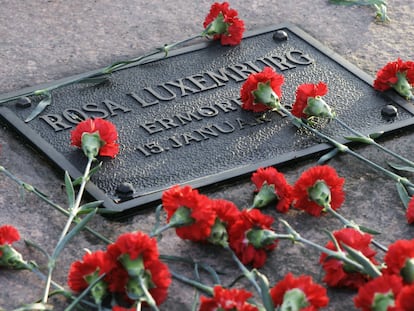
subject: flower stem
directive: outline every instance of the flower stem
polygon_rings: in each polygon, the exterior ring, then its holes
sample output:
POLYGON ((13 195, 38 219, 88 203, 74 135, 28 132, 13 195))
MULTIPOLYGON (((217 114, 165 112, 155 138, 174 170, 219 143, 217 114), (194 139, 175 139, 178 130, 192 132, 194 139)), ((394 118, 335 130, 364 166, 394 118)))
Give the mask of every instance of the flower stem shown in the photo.
POLYGON ((351 132, 359 137, 362 137, 367 139, 367 143, 373 145, 388 154, 393 156, 403 162, 412 167, 414 167, 414 162, 404 157, 385 147, 379 144, 373 139, 370 137, 359 132, 348 126, 348 125, 338 118, 334 118, 338 123, 351 132))
POLYGON ((48 273, 43 297, 42 302, 47 303, 48 298, 49 294, 52 275, 55 265, 58 253, 58 251, 61 247, 64 239, 69 230, 72 223, 74 219, 78 214, 81 201, 86 185, 91 167, 94 158, 89 157, 84 173, 82 177, 82 181, 75 201, 73 206, 71 207, 69 216, 56 246, 50 259, 48 263, 48 273))
POLYGON ((347 153, 351 155, 364 162, 370 166, 380 171, 395 181, 400 183, 406 186, 414 187, 414 184, 410 182, 407 178, 403 177, 388 170, 366 158, 350 149, 350 148, 334 139, 322 133, 316 129, 310 126, 305 122, 301 119, 293 115, 290 111, 285 108, 281 106, 281 107, 276 109, 283 111, 283 113, 287 114, 294 124, 305 128, 315 134, 319 137, 326 140, 326 141, 338 149, 339 151, 347 153))
POLYGON ((262 291, 259 285, 254 277, 254 274, 246 268, 244 264, 242 263, 234 252, 230 247, 223 247, 229 251, 232 257, 232 258, 236 263, 243 274, 251 283, 259 294, 261 297, 262 295, 262 291))
MULTIPOLYGON (((0 173, 3 173, 11 179, 17 184, 27 191, 32 193, 39 197, 42 200, 54 208, 58 211, 67 216, 69 216, 70 213, 59 205, 52 201, 44 194, 31 185, 22 181, 13 174, 8 170, 2 166, 0 166, 0 173)), ((86 226, 82 228, 92 234, 99 239, 108 244, 113 242, 98 232, 86 226)), ((81 221, 75 218, 72 222, 78 223, 81 221)))
POLYGON ((289 239, 295 242, 299 242, 313 247, 321 252, 326 254, 331 257, 335 258, 356 268, 357 270, 362 272, 369 273, 371 277, 377 277, 382 274, 376 269, 372 269, 368 271, 364 267, 363 265, 353 260, 346 256, 344 252, 340 250, 334 251, 319 245, 311 241, 301 237, 299 233, 294 230, 285 220, 280 220, 287 229, 290 234, 290 238, 289 239))
MULTIPOLYGON (((365 232, 360 226, 356 224, 352 221, 350 221, 337 212, 328 204, 329 205, 324 206, 324 210, 328 212, 341 221, 345 227, 352 228, 360 231, 365 232)), ((372 239, 371 243, 373 244, 380 249, 385 252, 387 251, 387 248, 378 242, 373 239, 372 239)))

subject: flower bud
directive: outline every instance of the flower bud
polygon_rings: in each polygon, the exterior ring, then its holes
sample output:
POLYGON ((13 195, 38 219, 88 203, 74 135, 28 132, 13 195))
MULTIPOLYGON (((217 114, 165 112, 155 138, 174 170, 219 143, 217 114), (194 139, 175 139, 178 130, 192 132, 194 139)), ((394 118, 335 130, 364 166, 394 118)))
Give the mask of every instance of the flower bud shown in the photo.
POLYGON ((254 97, 254 103, 259 104, 263 104, 273 109, 274 108, 280 108, 280 101, 278 96, 274 91, 270 85, 270 80, 265 83, 259 82, 257 85, 257 89, 254 91, 252 93, 254 97))
POLYGON ((263 184, 260 190, 256 195, 254 198, 253 203, 253 208, 261 208, 269 204, 278 198, 276 194, 274 185, 269 185, 266 183, 264 184, 263 184))
POLYGON ((131 259, 129 254, 121 254, 123 255, 119 259, 123 266, 127 271, 129 276, 131 277, 135 277, 140 275, 145 268, 144 265, 142 255, 137 258, 133 260, 131 259))
POLYGON ((28 265, 26 261, 24 261, 22 255, 14 249, 14 248, 7 244, 0 246, 0 267, 4 267, 9 268, 20 270, 21 269, 28 269, 28 265))
MULTIPOLYGON (((91 293, 96 303, 98 304, 102 303, 104 297, 106 296, 107 292, 107 284, 105 281, 101 280, 95 284, 91 290, 91 293)), ((89 284, 93 283, 99 276, 99 275, 98 271, 94 273, 89 275, 85 277, 86 282, 89 284)))
POLYGON ((293 288, 285 293, 283 298, 283 302, 279 309, 277 310, 284 311, 301 310, 309 305, 305 294, 303 291, 297 288, 293 288))
POLYGON ((398 82, 392 86, 394 89, 396 91, 402 96, 407 99, 413 99, 414 97, 412 93, 412 87, 408 81, 405 74, 400 72, 397 73, 398 82))
POLYGON ((274 243, 278 236, 277 235, 274 231, 266 229, 252 229, 247 232, 247 238, 249 242, 250 243, 257 249, 265 247, 270 245, 274 243))
POLYGON ((183 206, 177 209, 171 217, 169 223, 169 224, 175 227, 178 227, 191 224, 195 221, 194 220, 191 216, 191 209, 183 206))
POLYGON ((209 242, 213 244, 218 245, 225 247, 229 246, 228 245, 228 234, 227 229, 224 223, 218 218, 216 218, 215 222, 212 228, 211 233, 208 239, 209 242))
POLYGON ((321 96, 318 96, 314 97, 308 97, 307 101, 307 105, 303 111, 307 116, 312 116, 331 119, 335 117, 335 115, 332 111, 329 105, 323 100, 321 96))
POLYGON ((204 32, 206 35, 211 36, 223 34, 226 34, 228 31, 228 25, 224 20, 224 18, 223 13, 220 12, 216 18, 210 23, 204 32))
POLYGON ((411 259, 407 259, 403 268, 402 268, 400 273, 403 278, 405 283, 413 284, 414 282, 414 258, 409 258, 411 259))
POLYGON ((318 180, 313 186, 308 188, 308 195, 309 199, 313 201, 322 207, 325 207, 330 204, 331 200, 331 192, 327 184, 322 180, 318 180))
POLYGON ((98 132, 93 133, 89 133, 85 132, 82 135, 82 149, 85 155, 90 159, 92 159, 96 157, 99 153, 99 151, 102 145, 102 141, 101 140, 98 132))

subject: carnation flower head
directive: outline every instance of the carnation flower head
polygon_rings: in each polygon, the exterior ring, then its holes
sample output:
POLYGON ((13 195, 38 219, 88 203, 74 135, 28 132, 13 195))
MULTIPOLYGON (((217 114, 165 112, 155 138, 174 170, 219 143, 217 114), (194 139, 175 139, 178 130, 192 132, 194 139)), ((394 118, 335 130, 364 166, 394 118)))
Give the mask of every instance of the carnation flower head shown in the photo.
POLYGON ((276 234, 271 230, 271 226, 274 220, 271 216, 264 215, 258 209, 253 209, 249 210, 242 210, 238 219, 238 220, 231 225, 229 231, 229 243, 231 248, 243 264, 252 264, 253 267, 258 268, 264 265, 267 258, 267 252, 271 251, 277 247, 278 241, 276 238, 276 234))
POLYGON ((294 207, 305 211, 311 215, 316 216, 320 216, 326 205, 329 204, 332 209, 335 210, 339 209, 345 199, 345 195, 343 189, 345 179, 338 176, 336 170, 332 167, 328 165, 321 165, 312 167, 303 172, 296 182, 293 187, 293 205, 294 207))
POLYGON ((374 88, 380 91, 385 91, 392 88, 399 93, 399 94, 407 99, 413 99, 412 89, 414 85, 414 62, 410 61, 404 61, 399 58, 396 61, 387 63, 386 65, 377 72, 376 78, 374 81, 374 88))
POLYGON ((177 235, 181 238, 197 242, 202 241, 206 241, 210 235, 216 218, 216 214, 212 208, 212 201, 206 196, 201 194, 190 186, 183 186, 183 187, 176 185, 163 192, 162 197, 162 205, 167 214, 167 222, 174 224, 177 235))
POLYGON ((118 135, 115 125, 109 121, 99 118, 96 119, 88 119, 79 123, 71 133, 71 145, 76 146, 82 149, 88 158, 94 158, 98 155, 103 156, 107 156, 113 158, 119 153, 119 146, 116 142, 118 135))
MULTIPOLYGON (((116 263, 110 260, 110 259, 104 251, 97 251, 92 253, 88 252, 84 255, 81 261, 76 261, 71 264, 68 276, 68 284, 71 289, 76 292, 81 292, 84 290, 100 276, 105 273, 109 273, 116 263)), ((91 290, 92 295, 97 303, 101 303, 107 292, 107 284, 104 280, 100 280, 91 290)))
POLYGON ((199 311, 214 311, 218 310, 225 311, 260 311, 257 307, 249 303, 246 301, 254 295, 247 290, 234 288, 228 289, 224 288, 220 286, 214 286, 214 292, 213 297, 209 298, 202 295, 200 299, 200 304, 199 311))
POLYGON ((259 73, 250 74, 242 86, 240 92, 242 103, 242 108, 246 110, 250 110, 254 112, 262 112, 279 107, 282 94, 281 87, 284 82, 284 77, 276 72, 270 67, 266 67, 259 73))
MULTIPOLYGON (((326 253, 322 253, 320 257, 319 261, 326 273, 323 280, 325 282, 332 287, 346 287, 356 289, 367 282, 370 278, 369 276, 354 270, 354 268, 337 259, 329 257, 326 253)), ((375 265, 378 264, 374 257, 376 255, 376 251, 370 248, 372 237, 370 234, 364 233, 352 228, 345 228, 332 233, 338 243, 342 251, 344 244, 352 248, 357 251, 359 251, 370 261, 375 265)), ((324 246, 328 249, 336 251, 337 250, 335 245, 331 240, 324 246)))
POLYGON ((276 206, 276 210, 280 212, 285 213, 288 211, 293 199, 293 188, 286 180, 285 176, 274 167, 268 167, 266 168, 260 168, 252 174, 251 180, 255 184, 256 188, 257 195, 256 195, 253 203, 253 207, 263 207, 275 200, 277 201, 276 206))
POLYGON ((241 42, 245 28, 243 19, 242 21, 238 16, 238 12, 234 9, 231 9, 228 2, 219 3, 213 3, 208 14, 205 19, 203 25, 205 29, 202 35, 213 36, 213 40, 220 40, 221 45, 237 45, 241 42))
POLYGON ((354 298, 354 303, 357 308, 363 311, 380 310, 386 310, 380 308, 380 306, 384 307, 387 306, 387 310, 395 304, 395 299, 401 290, 403 286, 401 277, 394 275, 382 275, 362 285, 358 290, 358 294, 354 298))
POLYGON ((239 218, 240 212, 236 205, 232 202, 227 200, 221 199, 214 199, 216 200, 211 200, 212 208, 216 215, 215 223, 214 224, 208 241, 214 244, 219 245, 226 247, 228 246, 228 230, 231 225, 239 218))
POLYGON ((386 270, 385 268, 384 273, 389 274, 401 275, 405 283, 410 284, 414 284, 414 239, 410 240, 398 240, 396 241, 388 247, 388 250, 384 257, 384 261, 386 265, 386 270))
POLYGON ((296 99, 291 111, 293 115, 299 118, 318 117, 331 119, 335 116, 331 109, 327 104, 322 98, 322 96, 326 95, 328 91, 327 85, 323 82, 319 82, 318 84, 302 84, 297 88, 296 93, 296 99))
POLYGON ((140 283, 144 283, 157 305, 161 304, 167 297, 169 285, 171 284, 171 275, 166 264, 160 261, 156 239, 150 237, 142 232, 136 231, 137 232, 123 234, 113 243, 108 246, 107 251, 109 257, 118 263, 117 267, 111 271, 110 279, 111 283, 109 287, 112 291, 127 294, 128 298, 132 300, 138 300, 142 298, 144 293, 140 283))
POLYGON ((283 310, 283 306, 287 305, 297 307, 295 310, 300 310, 315 311, 322 307, 326 306, 328 304, 329 300, 326 289, 313 281, 312 277, 305 275, 303 275, 296 277, 291 273, 289 272, 284 279, 278 282, 275 286, 270 289, 270 295, 276 308, 280 305, 283 310))

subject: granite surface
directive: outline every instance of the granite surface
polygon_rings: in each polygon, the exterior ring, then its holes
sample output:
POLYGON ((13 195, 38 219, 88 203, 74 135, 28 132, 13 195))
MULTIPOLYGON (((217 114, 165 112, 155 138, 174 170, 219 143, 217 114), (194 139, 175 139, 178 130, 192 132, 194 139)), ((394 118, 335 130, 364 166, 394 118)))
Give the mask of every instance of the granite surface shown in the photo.
MULTIPOLYGON (((0 12, 0 93, 8 92, 100 68, 118 60, 139 56, 155 47, 187 38, 200 32, 204 18, 212 2, 183 0, 171 1, 158 0, 150 1, 127 0, 120 2, 106 0, 82 1, 34 0, 30 1, 3 1, 0 12)), ((374 8, 361 6, 341 7, 322 0, 308 2, 297 0, 273 2, 258 0, 232 2, 249 31, 285 22, 296 24, 325 45, 373 77, 385 63, 399 58, 413 60, 414 2, 401 0, 389 1, 388 13, 392 21, 385 25, 374 22, 374 8)), ((346 200, 340 211, 344 216, 362 225, 378 229, 382 232, 376 239, 386 246, 396 240, 413 238, 413 227, 406 224, 404 212, 393 181, 348 155, 341 155, 329 162, 345 180, 346 200)), ((40 245, 48 252, 52 252, 66 218, 34 195, 21 191, 11 179, 0 174, 0 224, 12 224, 18 228, 23 238, 40 245)), ((36 152, 5 123, 0 123, 0 164, 24 181, 35 186, 61 206, 66 206, 62 174, 54 169, 47 160, 36 152)), ((267 275, 272 285, 290 271, 297 274, 306 273, 321 281, 323 274, 318 263, 319 253, 314 249, 281 241, 275 251, 270 253, 266 264, 260 271, 267 275)), ((188 256, 207 263, 223 272, 223 283, 227 284, 239 273, 228 254, 211 246, 195 244, 180 240, 172 231, 165 234, 159 244, 160 252, 167 255, 188 256)), ((32 272, 0 270, 0 307, 11 311, 25 303, 32 303, 41 297, 44 283, 32 272)), ((294 210, 281 216, 270 206, 265 212, 277 218, 284 218, 305 237, 322 244, 328 240, 322 229, 337 230, 341 224, 331 217, 314 218, 294 210)), ((89 226, 114 241, 119 234, 136 230, 150 232, 155 221, 154 213, 150 211, 119 221, 112 221, 100 216, 93 218, 89 226)), ((66 247, 58 261, 53 280, 66 286, 68 268, 73 261, 81 258, 86 248, 92 251, 105 248, 105 244, 89 233, 84 233, 79 235, 66 247)), ((247 177, 217 186, 206 194, 212 197, 229 199, 241 208, 249 206, 253 196, 254 187, 247 177)), ((174 280, 167 301, 161 306, 161 310, 190 310, 195 293, 192 288, 174 280)), ((410 128, 379 140, 387 147, 407 156, 412 156, 413 136, 410 128)), ((355 310, 352 299, 356 292, 348 290, 329 289, 330 303, 326 310, 355 310)), ((279 168, 291 183, 306 169, 316 164, 315 158, 279 168)), ((43 254, 19 241, 15 245, 27 260, 34 260, 43 271, 48 263, 43 254)), ((384 166, 389 159, 372 147, 356 146, 358 152, 384 166)), ((186 265, 172 264, 173 270, 192 277, 192 269, 186 265)), ((62 297, 51 298, 56 310, 64 310, 67 303, 62 297)), ((378 259, 382 259, 383 253, 378 251, 378 259)), ((277 223, 274 229, 283 230, 277 223)))

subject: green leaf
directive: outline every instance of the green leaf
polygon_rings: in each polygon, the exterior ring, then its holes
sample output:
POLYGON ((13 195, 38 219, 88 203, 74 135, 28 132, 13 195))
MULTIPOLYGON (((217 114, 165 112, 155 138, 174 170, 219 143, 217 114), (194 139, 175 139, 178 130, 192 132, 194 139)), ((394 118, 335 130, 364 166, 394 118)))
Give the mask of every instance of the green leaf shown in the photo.
POLYGON ((367 228, 369 227, 361 226, 359 224, 358 228, 362 231, 366 233, 368 233, 374 235, 378 235, 382 233, 373 229, 367 228))
POLYGON ((51 257, 53 259, 57 259, 57 258, 68 242, 86 226, 86 225, 96 213, 96 209, 95 212, 92 212, 88 214, 70 231, 65 237, 56 247, 51 257))
POLYGON ((70 210, 74 207, 75 199, 75 194, 73 185, 70 177, 68 172, 66 170, 64 179, 65 181, 65 187, 68 200, 68 202, 69 210, 70 210))
POLYGON ((397 181, 396 185, 399 196, 405 208, 407 208, 409 202, 411 198, 410 197, 406 189, 402 183, 398 182, 397 181))
POLYGON ((334 149, 325 154, 321 157, 319 159, 317 163, 320 165, 321 165, 327 162, 338 154, 339 150, 336 148, 334 148, 334 149))
POLYGON ((100 201, 95 201, 87 203, 81 206, 80 206, 79 210, 78 215, 81 214, 85 214, 90 212, 94 210, 100 206, 103 202, 102 200, 98 200, 100 201))
POLYGON ((365 273, 374 278, 381 276, 381 273, 375 265, 365 256, 364 256, 362 252, 355 249, 345 244, 343 244, 343 248, 345 248, 348 253, 352 258, 354 260, 358 263, 362 265, 365 273))
POLYGON ((106 275, 104 272, 103 274, 98 277, 92 282, 89 285, 71 304, 64 310, 67 311, 73 310, 73 309, 83 298, 97 283, 103 279, 106 275))
POLYGON ((375 139, 383 135, 384 133, 384 131, 382 131, 378 132, 369 134, 369 137, 373 139, 375 139))
POLYGON ((350 141, 355 142, 363 143, 368 144, 372 144, 373 142, 374 141, 370 138, 365 136, 345 136, 344 138, 350 141))
POLYGON ((388 165, 397 170, 401 171, 414 172, 414 167, 412 166, 401 165, 396 163, 390 162, 388 162, 388 165))
POLYGON ((52 101, 52 97, 51 93, 48 92, 44 94, 46 94, 46 98, 45 98, 39 102, 39 103, 36 107, 31 113, 25 120, 26 123, 29 122, 38 116, 46 107, 50 105, 52 101))

